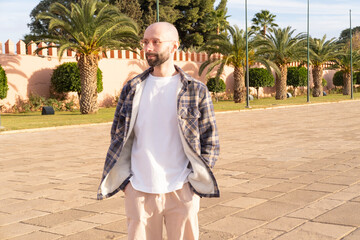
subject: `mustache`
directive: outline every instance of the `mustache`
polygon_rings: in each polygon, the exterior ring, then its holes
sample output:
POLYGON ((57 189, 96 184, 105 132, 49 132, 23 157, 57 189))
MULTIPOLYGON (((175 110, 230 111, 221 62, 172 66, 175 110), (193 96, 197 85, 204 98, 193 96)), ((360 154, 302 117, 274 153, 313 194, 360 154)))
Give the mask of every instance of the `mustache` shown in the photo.
POLYGON ((151 56, 158 56, 158 54, 156 53, 146 53, 146 55, 145 53, 146 57, 151 56))

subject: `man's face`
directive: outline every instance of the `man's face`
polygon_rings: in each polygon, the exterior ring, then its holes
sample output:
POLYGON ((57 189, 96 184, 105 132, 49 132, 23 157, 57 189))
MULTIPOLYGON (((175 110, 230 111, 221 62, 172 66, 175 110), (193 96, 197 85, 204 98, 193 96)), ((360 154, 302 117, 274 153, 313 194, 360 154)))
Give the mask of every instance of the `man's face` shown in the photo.
POLYGON ((174 42, 175 42, 172 38, 171 34, 170 34, 163 28, 161 24, 157 24, 159 25, 154 25, 146 29, 145 34, 144 32, 144 37, 141 43, 143 48, 145 52, 146 59, 149 65, 153 67, 159 66, 169 60, 174 47, 174 42))
POLYGON ((169 47, 167 46, 163 46, 165 47, 160 47, 156 50, 152 51, 146 51, 145 49, 145 53, 146 59, 148 63, 151 67, 159 66, 165 62, 170 58, 169 47))

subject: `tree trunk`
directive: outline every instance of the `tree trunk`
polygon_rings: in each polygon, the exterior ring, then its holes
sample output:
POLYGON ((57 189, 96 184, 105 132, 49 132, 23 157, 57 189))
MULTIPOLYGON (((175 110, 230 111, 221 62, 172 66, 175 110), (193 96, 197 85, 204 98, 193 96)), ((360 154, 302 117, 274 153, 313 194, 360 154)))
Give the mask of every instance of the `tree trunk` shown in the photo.
POLYGON ((275 85, 276 89, 276 97, 275 95, 276 100, 283 100, 287 98, 287 87, 286 83, 287 77, 287 65, 285 64, 279 66, 281 74, 280 79, 277 77, 275 85))
POLYGON ((313 95, 313 97, 318 97, 323 96, 323 89, 322 82, 323 70, 322 65, 318 66, 313 66, 312 72, 314 84, 313 95))
POLYGON ((97 76, 98 60, 98 56, 94 55, 86 56, 81 54, 78 60, 78 65, 80 73, 81 86, 80 105, 80 112, 83 114, 95 113, 98 111, 97 96, 97 76))
POLYGON ((246 92, 244 74, 244 69, 241 67, 235 67, 234 70, 234 102, 236 103, 240 103, 245 101, 246 97, 246 92))
POLYGON ((349 72, 344 72, 343 77, 344 84, 343 87, 343 95, 350 95, 351 91, 351 73, 349 72))
POLYGON ((259 89, 260 87, 255 88, 257 89, 257 99, 259 99, 259 89))
POLYGON ((263 36, 266 37, 266 33, 267 29, 265 24, 263 30, 263 36))

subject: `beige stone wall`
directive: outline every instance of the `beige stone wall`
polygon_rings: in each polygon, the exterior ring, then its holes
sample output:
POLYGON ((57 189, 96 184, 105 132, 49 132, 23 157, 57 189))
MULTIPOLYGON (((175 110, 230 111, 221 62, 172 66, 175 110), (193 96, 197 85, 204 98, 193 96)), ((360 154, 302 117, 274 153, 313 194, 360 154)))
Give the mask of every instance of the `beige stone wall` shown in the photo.
MULTIPOLYGON (((0 104, 8 108, 15 104, 17 99, 27 99, 30 93, 32 93, 47 97, 49 96, 50 81, 52 73, 56 66, 66 62, 75 62, 74 52, 68 51, 60 62, 56 54, 56 47, 41 51, 40 56, 34 54, 35 49, 43 44, 42 42, 37 46, 33 43, 26 46, 21 40, 15 45, 9 39, 4 45, 4 52, 2 46, 0 42, 0 63, 5 70, 7 75, 9 88, 7 98, 0 100, 0 104)), ((146 61, 142 59, 144 55, 143 51, 138 51, 139 55, 123 50, 121 51, 109 51, 99 63, 99 67, 103 73, 103 84, 104 90, 99 94, 98 99, 100 106, 107 105, 115 95, 119 94, 125 82, 140 73, 148 67, 146 61)), ((175 63, 193 77, 206 83, 205 71, 202 76, 198 76, 198 70, 201 64, 207 59, 207 55, 203 53, 177 52, 174 57, 175 63)), ((221 77, 225 81, 227 88, 226 93, 233 93, 233 68, 226 66, 224 72, 221 77)), ((328 82, 328 86, 333 88, 332 80, 335 70, 325 70, 324 77, 328 82)), ((274 88, 260 88, 260 97, 268 97, 275 93, 274 88)), ((250 88, 250 94, 256 95, 256 89, 250 88)), ((213 71, 212 75, 216 74, 213 71)))
MULTIPOLYGON (((41 57, 29 55, 5 54, 0 54, 0 63, 5 70, 7 75, 9 88, 7 98, 1 100, 0 104, 9 107, 15 104, 17 98, 27 99, 30 93, 32 93, 47 97, 49 96, 50 81, 52 73, 56 66, 66 62, 76 61, 74 57, 63 57, 60 63, 58 57, 46 56, 41 57)), ((148 66, 145 60, 138 59, 103 58, 99 63, 99 67, 103 73, 103 84, 104 90, 100 93, 98 98, 100 105, 104 105, 107 101, 120 92, 125 82, 145 70, 148 66)), ((175 61, 176 64, 182 68, 192 76, 204 82, 206 81, 205 74, 198 76, 198 69, 202 62, 198 61, 192 61, 189 57, 187 62, 184 56, 183 61, 175 61)), ((228 66, 223 75, 227 82, 228 88, 232 89, 232 69, 228 66)))

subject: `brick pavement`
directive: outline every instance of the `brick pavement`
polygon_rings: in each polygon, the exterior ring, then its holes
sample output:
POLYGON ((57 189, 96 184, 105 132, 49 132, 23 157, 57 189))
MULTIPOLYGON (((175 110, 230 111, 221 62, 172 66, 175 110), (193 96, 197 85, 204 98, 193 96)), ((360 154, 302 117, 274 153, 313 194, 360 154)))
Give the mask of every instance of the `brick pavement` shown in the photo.
MULTIPOLYGON (((217 114, 217 118, 221 140, 221 156, 214 170, 221 190, 221 199, 202 199, 200 216, 201 239, 264 239, 342 239, 347 240, 360 239, 360 101, 327 104, 217 114)), ((109 134, 110 124, 57 129, 11 134, 0 134, 0 239, 126 239, 126 222, 123 197, 120 193, 109 199, 100 202, 95 199, 105 155, 109 142, 109 134)))

